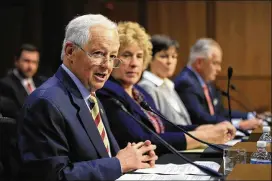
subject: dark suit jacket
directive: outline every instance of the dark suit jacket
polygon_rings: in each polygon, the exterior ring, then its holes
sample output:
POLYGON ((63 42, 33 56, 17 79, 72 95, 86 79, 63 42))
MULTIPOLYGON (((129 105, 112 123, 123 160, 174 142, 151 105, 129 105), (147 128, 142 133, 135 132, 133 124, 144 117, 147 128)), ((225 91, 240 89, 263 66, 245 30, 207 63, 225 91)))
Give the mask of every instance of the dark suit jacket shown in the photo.
MULTIPOLYGON (((114 180, 121 176, 121 169, 119 160, 115 157, 109 158, 108 154, 102 140, 91 114, 80 92, 75 84, 68 74, 60 67, 57 73, 31 94, 27 99, 23 107, 21 118, 18 122, 19 128, 18 138, 19 142, 19 148, 23 164, 20 178, 24 178, 36 180, 114 180)), ((112 156, 115 156, 119 149, 119 147, 109 128, 108 121, 101 104, 99 105, 101 109, 100 113, 110 142, 112 156)))
MULTIPOLYGON (((208 104, 205 97, 203 89, 199 81, 196 76, 189 68, 185 67, 181 72, 174 80, 175 88, 186 107, 190 115, 193 124, 213 124, 227 120, 228 120, 228 110, 225 109, 222 104, 221 98, 213 85, 208 85, 210 92, 210 96, 212 100, 215 112, 215 115, 211 116, 209 112, 208 104)), ((239 118, 246 119, 248 113, 244 113, 237 111, 232 111, 232 118, 239 118)))
MULTIPOLYGON (((152 134, 145 129, 139 124, 130 116, 126 113, 117 105, 115 103, 113 99, 119 100, 128 110, 136 118, 146 124, 150 128, 155 131, 154 127, 150 122, 145 114, 141 109, 139 105, 128 95, 118 82, 111 77, 106 83, 103 88, 96 92, 103 105, 106 111, 107 116, 110 118, 110 123, 111 129, 120 146, 125 146, 129 142, 137 142, 141 141, 150 140, 153 144, 157 145, 156 153, 159 154, 169 152, 152 134)), ((165 133, 159 135, 177 149, 182 150, 186 149, 186 140, 184 134, 179 130, 163 120, 162 120, 165 127, 165 133)), ((144 100, 156 111, 155 105, 150 95, 147 94, 143 89, 136 85, 134 87, 141 92, 144 96, 144 100)))
MULTIPOLYGON (((0 108, 0 109, 4 110, 2 111, 8 114, 8 115, 2 114, 5 116, 11 117, 13 118, 17 118, 17 114, 18 116, 20 110, 23 105, 25 100, 28 95, 28 94, 18 78, 11 72, 5 77, 0 80, 0 95, 9 100, 11 106, 5 107, 6 106, 0 108)), ((45 78, 37 76, 35 76, 33 77, 33 81, 34 83, 36 88, 40 86, 45 80, 45 78)))

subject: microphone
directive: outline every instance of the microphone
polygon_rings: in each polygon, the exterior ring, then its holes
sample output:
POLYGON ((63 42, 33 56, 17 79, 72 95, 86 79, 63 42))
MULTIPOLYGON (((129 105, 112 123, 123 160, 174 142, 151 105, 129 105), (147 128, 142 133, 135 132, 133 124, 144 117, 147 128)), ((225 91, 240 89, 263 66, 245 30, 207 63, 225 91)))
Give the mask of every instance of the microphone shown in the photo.
POLYGON ((228 78, 227 91, 228 105, 229 113, 228 111, 229 115, 229 120, 231 123, 231 111, 230 96, 230 91, 229 93, 230 87, 230 80, 232 76, 233 72, 233 68, 232 67, 228 67, 228 78))
MULTIPOLYGON (((230 83, 230 81, 233 73, 233 69, 232 67, 228 67, 228 76, 227 89, 227 93, 228 105, 229 121, 231 122, 232 117, 231 116, 231 110, 230 95, 230 86, 231 88, 230 83)), ((235 128, 238 130, 243 133, 247 136, 251 135, 246 131, 243 130, 239 128, 235 128)))
POLYGON ((222 153, 224 149, 219 146, 215 145, 216 144, 209 143, 199 139, 192 135, 181 127, 180 127, 176 125, 170 121, 164 116, 161 114, 157 112, 148 105, 147 102, 143 101, 140 104, 140 106, 144 109, 152 112, 157 115, 163 119, 168 122, 175 127, 180 130, 187 135, 196 140, 211 147, 213 149, 218 151, 222 153))
MULTIPOLYGON (((239 104, 242 108, 249 112, 250 112, 250 110, 247 106, 237 99, 232 96, 230 96, 230 99, 234 101, 239 104)), ((227 92, 223 91, 224 90, 219 90, 222 96, 228 97, 228 96, 227 92)))
POLYGON ((224 176, 220 173, 216 171, 205 166, 200 165, 193 162, 184 156, 176 150, 173 146, 168 143, 163 139, 155 132, 146 125, 141 121, 135 118, 126 108, 120 101, 116 99, 112 99, 116 105, 117 105, 126 113, 138 123, 144 128, 158 139, 166 148, 174 154, 178 156, 187 162, 195 166, 205 173, 211 176, 216 177, 220 177, 224 176))
POLYGON ((240 95, 244 97, 244 98, 250 106, 247 106, 240 101, 238 100, 235 101, 247 111, 250 112, 255 109, 251 109, 249 108, 253 108, 253 107, 248 98, 249 97, 247 97, 243 94, 242 94, 240 90, 238 90, 236 86, 232 84, 230 85, 230 89, 234 90, 236 92, 240 95))

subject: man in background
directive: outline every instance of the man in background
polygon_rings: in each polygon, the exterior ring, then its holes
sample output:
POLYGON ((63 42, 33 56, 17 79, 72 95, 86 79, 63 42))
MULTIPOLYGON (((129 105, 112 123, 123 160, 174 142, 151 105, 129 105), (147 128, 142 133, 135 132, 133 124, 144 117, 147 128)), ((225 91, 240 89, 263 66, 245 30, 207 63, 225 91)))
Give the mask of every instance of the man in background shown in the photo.
MULTIPOLYGON (((197 121, 192 124, 213 124, 224 121, 228 120, 228 109, 222 109, 222 103, 217 96, 215 87, 213 83, 221 70, 222 56, 222 50, 220 46, 217 42, 212 39, 206 38, 202 38, 197 41, 192 47, 190 52, 188 64, 174 80, 175 88, 186 107, 190 115, 192 121, 197 121)), ((250 130, 262 125, 262 120, 256 119, 253 113, 249 112, 249 113, 237 111, 232 111, 232 124, 237 128, 245 130, 250 130)))
POLYGON ((0 80, 0 94, 3 102, 7 102, 11 103, 7 107, 3 105, 0 108, 5 116, 16 118, 18 113, 22 106, 27 96, 44 82, 45 78, 37 76, 36 77, 36 73, 38 69, 40 56, 38 49, 34 45, 30 44, 23 44, 18 51, 15 56, 15 63, 14 61, 15 68, 7 74, 8 75, 0 80))

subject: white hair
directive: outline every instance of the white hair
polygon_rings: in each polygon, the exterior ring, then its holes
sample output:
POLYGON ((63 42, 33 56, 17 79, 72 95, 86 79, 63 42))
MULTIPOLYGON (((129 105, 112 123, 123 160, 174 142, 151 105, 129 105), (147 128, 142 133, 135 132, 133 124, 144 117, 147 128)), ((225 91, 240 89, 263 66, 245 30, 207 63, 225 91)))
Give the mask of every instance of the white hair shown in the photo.
POLYGON ((63 60, 65 53, 65 47, 67 42, 72 42, 77 44, 81 46, 83 46, 89 41, 91 37, 90 28, 95 25, 99 25, 106 26, 104 27, 111 29, 115 29, 117 32, 117 24, 113 22, 106 17, 102 15, 98 14, 89 14, 85 15, 79 16, 70 21, 68 25, 66 26, 65 37, 63 42, 61 56, 61 60, 63 60))
POLYGON ((220 45, 214 40, 210 38, 200 38, 202 39, 198 39, 196 43, 191 47, 190 52, 189 59, 187 65, 192 65, 197 59, 198 58, 204 58, 206 60, 210 58, 212 54, 212 48, 216 47, 220 49, 221 52, 221 50, 220 45))

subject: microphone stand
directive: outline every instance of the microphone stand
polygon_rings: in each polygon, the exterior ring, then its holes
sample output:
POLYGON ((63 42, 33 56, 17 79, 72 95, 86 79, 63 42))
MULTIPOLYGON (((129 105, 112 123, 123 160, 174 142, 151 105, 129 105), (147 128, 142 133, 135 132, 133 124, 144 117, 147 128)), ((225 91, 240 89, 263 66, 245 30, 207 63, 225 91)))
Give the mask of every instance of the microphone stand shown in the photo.
POLYGON ((144 128, 155 136, 162 144, 174 154, 178 156, 187 162, 195 166, 205 173, 209 175, 214 177, 218 177, 222 178, 223 176, 222 174, 216 171, 205 166, 200 165, 193 162, 184 156, 176 150, 173 146, 168 143, 163 139, 155 132, 152 130, 142 122, 134 117, 125 107, 119 100, 115 99, 112 100, 115 102, 116 106, 117 105, 125 112, 131 117, 144 128))
POLYGON ((145 101, 142 101, 140 104, 143 109, 144 107, 144 109, 152 112, 160 117, 175 127, 180 130, 187 135, 196 140, 211 147, 213 149, 218 151, 222 153, 223 152, 223 148, 220 147, 211 143, 209 143, 199 139, 196 137, 192 135, 181 127, 178 126, 173 123, 166 118, 166 117, 152 109, 145 101))
MULTIPOLYGON (((227 91, 228 107, 229 111, 228 109, 229 116, 228 116, 229 118, 230 123, 232 118, 231 114, 231 110, 230 95, 230 80, 232 76, 233 72, 233 68, 232 67, 228 67, 228 78, 227 87, 227 91)), ((243 130, 239 128, 235 128, 238 130, 243 133, 247 136, 251 135, 246 131, 243 130)))

